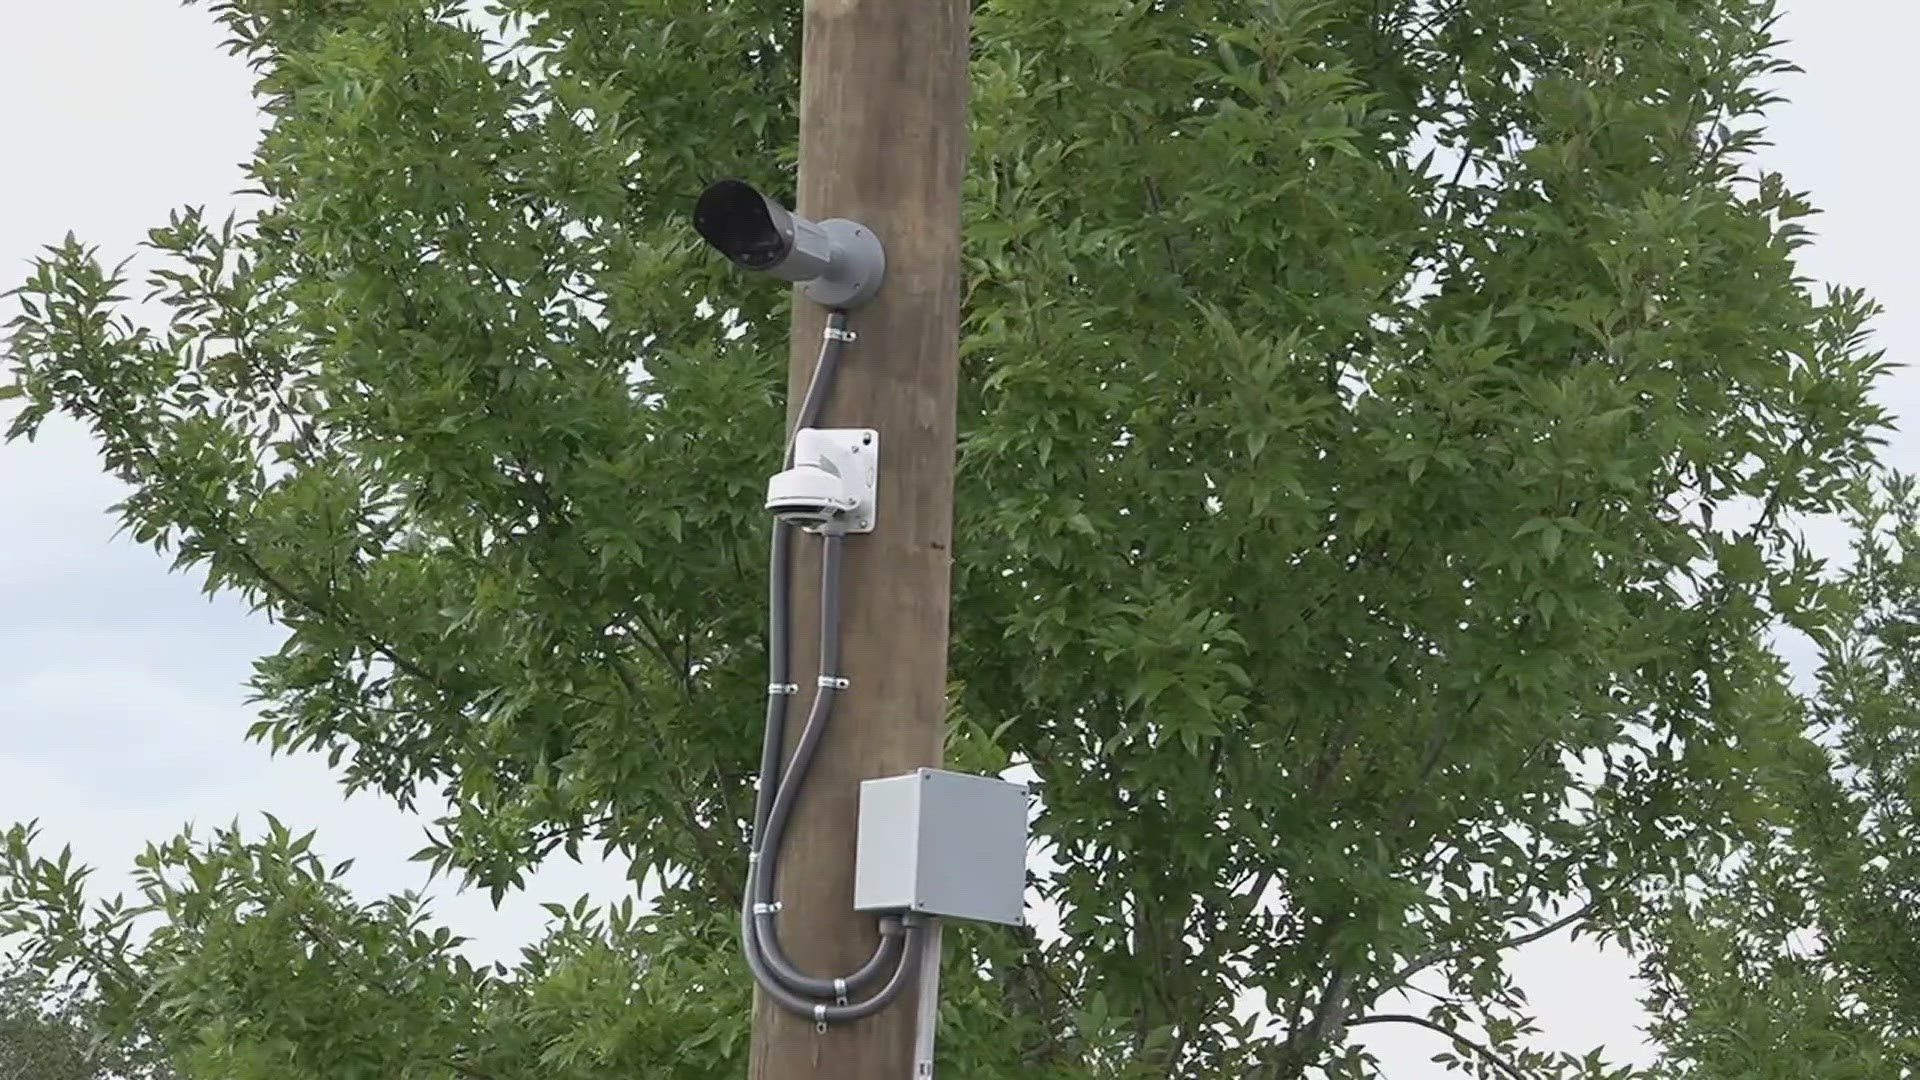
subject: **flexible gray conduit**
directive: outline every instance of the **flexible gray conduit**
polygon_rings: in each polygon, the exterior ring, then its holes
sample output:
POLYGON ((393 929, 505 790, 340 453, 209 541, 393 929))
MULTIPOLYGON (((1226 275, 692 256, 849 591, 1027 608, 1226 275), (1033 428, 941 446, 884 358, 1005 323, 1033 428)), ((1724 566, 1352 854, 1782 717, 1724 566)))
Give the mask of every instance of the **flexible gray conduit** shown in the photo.
MULTIPOLYGON (((747 880, 740 917, 744 955, 757 983, 780 1007, 821 1024, 853 1021, 875 1014, 893 1003, 909 982, 919 954, 919 928, 902 928, 897 918, 881 919, 881 941, 869 959, 850 975, 837 979, 806 975, 790 962, 779 941, 775 892, 780 847, 814 756, 829 724, 837 689, 820 684, 790 762, 782 763, 790 695, 779 690, 793 682, 789 651, 792 526, 776 520, 770 542, 769 649, 770 684, 747 880), (885 982, 869 998, 851 999, 886 974, 885 982)), ((842 534, 823 531, 819 675, 839 675, 842 534)), ((828 397, 844 343, 845 311, 831 312, 828 332, 793 429, 811 427, 828 397)), ((782 467, 792 466, 793 438, 788 438, 782 467)))

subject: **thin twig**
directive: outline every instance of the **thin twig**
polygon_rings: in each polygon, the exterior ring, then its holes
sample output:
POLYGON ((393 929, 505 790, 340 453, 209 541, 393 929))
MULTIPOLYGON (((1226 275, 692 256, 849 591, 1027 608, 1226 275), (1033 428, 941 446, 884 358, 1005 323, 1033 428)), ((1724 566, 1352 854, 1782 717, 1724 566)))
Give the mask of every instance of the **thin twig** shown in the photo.
POLYGON ((1410 1014, 1378 1014, 1349 1021, 1348 1026, 1359 1026, 1371 1024, 1402 1023, 1418 1026, 1446 1036, 1456 1044, 1472 1051, 1497 1068, 1513 1080, 1528 1080, 1526 1074, 1503 1058, 1491 1048, 1468 1038, 1438 1023, 1410 1014))
MULTIPOLYGON (((1592 915, 1596 907, 1595 902, 1590 901, 1571 913, 1535 929, 1500 941, 1493 946, 1492 952, 1502 953, 1542 940, 1592 915)), ((1382 992, 1401 986, 1416 975, 1435 966, 1471 955, 1477 950, 1462 948, 1435 952, 1415 962, 1389 978, 1381 987, 1382 992)))

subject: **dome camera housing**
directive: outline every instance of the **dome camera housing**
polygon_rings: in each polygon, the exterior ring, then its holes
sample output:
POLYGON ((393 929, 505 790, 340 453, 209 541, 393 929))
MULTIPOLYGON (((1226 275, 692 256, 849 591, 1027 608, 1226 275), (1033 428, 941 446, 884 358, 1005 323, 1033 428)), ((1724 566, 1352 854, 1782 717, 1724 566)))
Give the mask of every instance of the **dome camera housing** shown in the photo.
POLYGON ((874 528, 878 473, 878 434, 870 429, 807 429, 795 434, 793 466, 771 478, 767 486, 766 508, 782 521, 814 531, 831 526, 844 533, 869 533, 874 528))

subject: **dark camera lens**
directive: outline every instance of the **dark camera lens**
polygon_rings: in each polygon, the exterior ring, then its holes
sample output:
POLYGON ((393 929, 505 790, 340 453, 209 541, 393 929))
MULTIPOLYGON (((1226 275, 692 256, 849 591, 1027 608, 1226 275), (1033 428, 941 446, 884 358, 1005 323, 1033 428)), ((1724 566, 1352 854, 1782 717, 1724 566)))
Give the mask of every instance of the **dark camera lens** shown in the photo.
POLYGON ((777 265, 791 253, 793 239, 790 215, 746 183, 736 180, 721 180, 709 186, 698 199, 694 213, 694 227, 706 241, 735 263, 752 270, 765 270, 777 265))

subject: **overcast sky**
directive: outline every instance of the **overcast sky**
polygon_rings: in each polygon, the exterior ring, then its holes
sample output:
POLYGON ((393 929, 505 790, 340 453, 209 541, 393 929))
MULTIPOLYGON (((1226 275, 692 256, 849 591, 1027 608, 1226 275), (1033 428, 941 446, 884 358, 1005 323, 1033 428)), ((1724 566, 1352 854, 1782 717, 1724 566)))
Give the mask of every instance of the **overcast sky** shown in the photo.
MULTIPOLYGON (((37 817, 49 842, 71 844, 108 890, 122 887, 132 857, 146 840, 165 838, 189 820, 206 827, 271 811, 289 823, 316 829, 325 854, 357 859, 353 884, 369 896, 421 885, 406 856, 421 846, 420 824, 372 795, 345 801, 318 759, 275 759, 240 738, 251 718, 243 690, 251 659, 277 646, 276 632, 227 598, 205 599, 195 580, 169 574, 164 560, 114 535, 107 507, 120 496, 80 431, 52 422, 36 445, 0 448, 0 825, 37 817)), ((0 291, 17 283, 37 249, 72 230, 117 260, 179 204, 230 208, 258 128, 245 69, 225 53, 205 8, 182 9, 165 0, 7 0, 0 50, 0 291)), ((1911 196, 1910 149, 1892 110, 1920 97, 1911 43, 1920 32, 1920 7, 1905 0, 1788 0, 1783 31, 1804 73, 1785 87, 1793 101, 1776 112, 1769 160, 1826 210, 1804 266, 1809 276, 1864 287, 1885 305, 1878 341, 1900 360, 1920 345, 1919 203, 1911 196)), ((1603 1044, 1620 1063, 1644 1060, 1629 961, 1561 940, 1530 947, 1516 964, 1542 1018, 1543 1046, 1582 1051, 1603 1044)), ((437 909, 488 958, 507 957, 543 925, 537 902, 625 892, 618 872, 557 862, 498 914, 478 895, 442 895, 437 909)), ((1446 1048, 1437 1036, 1376 1028, 1371 1039, 1395 1080, 1445 1076, 1427 1057, 1446 1048)), ((1903 373, 1889 388, 1888 403, 1905 415, 1920 378, 1903 373)), ((1909 469, 1919 441, 1901 433, 1890 451, 1909 469)))

